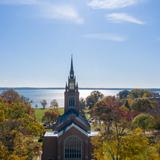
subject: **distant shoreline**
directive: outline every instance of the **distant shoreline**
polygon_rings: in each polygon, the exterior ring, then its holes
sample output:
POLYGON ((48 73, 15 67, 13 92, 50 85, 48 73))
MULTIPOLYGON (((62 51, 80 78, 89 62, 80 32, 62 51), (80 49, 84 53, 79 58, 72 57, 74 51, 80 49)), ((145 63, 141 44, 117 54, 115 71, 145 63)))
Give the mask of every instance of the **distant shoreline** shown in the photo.
MULTIPOLYGON (((36 105, 41 106, 41 101, 45 99, 49 105, 53 99, 56 99, 59 105, 60 106, 64 106, 64 94, 65 88, 63 87, 26 87, 0 87, 0 93, 1 93, 9 89, 13 89, 18 93, 23 96, 32 101, 32 106, 34 109, 36 105)), ((123 90, 127 90, 129 91, 133 89, 134 88, 101 88, 93 87, 95 88, 87 87, 80 87, 79 89, 80 97, 82 98, 86 98, 91 92, 95 90, 99 91, 106 96, 116 96, 119 92, 123 90)), ((149 91, 155 92, 160 94, 160 88, 149 88, 149 91)), ((148 88, 144 88, 142 89, 146 89, 148 88)))
MULTIPOLYGON (((62 87, 0 87, 0 90, 14 89, 17 90, 25 90, 23 89, 28 90, 32 90, 30 89, 39 90, 46 90, 44 89, 51 90, 63 90, 66 88, 62 87)), ((160 88, 100 88, 94 87, 96 88, 88 87, 89 88, 85 87, 81 87, 78 89, 83 90, 128 90, 139 89, 143 89, 153 91, 160 91, 160 88)))

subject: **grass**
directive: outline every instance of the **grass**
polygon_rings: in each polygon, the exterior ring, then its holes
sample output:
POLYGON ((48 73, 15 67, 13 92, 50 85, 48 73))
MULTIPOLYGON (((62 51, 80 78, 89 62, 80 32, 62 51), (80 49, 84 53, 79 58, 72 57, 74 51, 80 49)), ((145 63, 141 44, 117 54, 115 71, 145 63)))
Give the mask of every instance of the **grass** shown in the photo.
MULTIPOLYGON (((49 108, 44 109, 40 108, 35 108, 34 111, 35 109, 35 113, 36 119, 40 122, 42 122, 42 117, 43 117, 45 112, 51 109, 49 108)), ((65 113, 64 112, 64 108, 59 108, 60 115, 61 114, 65 113)))

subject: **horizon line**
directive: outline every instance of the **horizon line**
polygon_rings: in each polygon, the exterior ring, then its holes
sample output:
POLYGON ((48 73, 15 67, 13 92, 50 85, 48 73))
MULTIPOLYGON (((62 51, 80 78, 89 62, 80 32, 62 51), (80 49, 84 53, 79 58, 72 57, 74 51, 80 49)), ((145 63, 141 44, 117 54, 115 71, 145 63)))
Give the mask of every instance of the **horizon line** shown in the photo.
MULTIPOLYGON (((80 90, 127 90, 140 89, 151 90, 155 90, 160 91, 160 88, 158 87, 79 87, 80 90)), ((0 89, 52 89, 57 90, 55 89, 63 90, 66 88, 64 87, 0 87, 0 89)))

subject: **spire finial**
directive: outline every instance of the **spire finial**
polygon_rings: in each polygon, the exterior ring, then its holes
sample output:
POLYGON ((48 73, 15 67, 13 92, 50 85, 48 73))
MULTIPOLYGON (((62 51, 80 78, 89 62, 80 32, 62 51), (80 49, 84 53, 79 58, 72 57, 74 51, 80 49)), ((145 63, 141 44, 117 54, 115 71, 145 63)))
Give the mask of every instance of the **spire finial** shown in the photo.
POLYGON ((70 73, 70 77, 73 78, 74 76, 73 61, 73 55, 71 55, 71 64, 70 73))

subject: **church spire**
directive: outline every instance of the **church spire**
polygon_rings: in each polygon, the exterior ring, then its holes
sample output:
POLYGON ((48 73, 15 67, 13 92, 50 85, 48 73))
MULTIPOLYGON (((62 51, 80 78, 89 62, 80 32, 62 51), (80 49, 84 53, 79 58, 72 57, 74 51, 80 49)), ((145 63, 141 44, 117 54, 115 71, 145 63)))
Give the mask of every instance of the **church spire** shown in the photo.
POLYGON ((71 63, 70 74, 70 78, 74 78, 74 74, 73 63, 73 57, 71 55, 71 63))
POLYGON ((68 80, 68 81, 66 85, 65 94, 65 113, 69 111, 69 110, 73 110, 79 112, 79 97, 78 86, 76 82, 76 78, 74 74, 73 62, 73 58, 71 55, 70 75, 69 73, 68 80))

